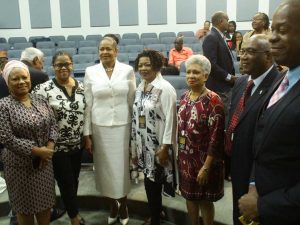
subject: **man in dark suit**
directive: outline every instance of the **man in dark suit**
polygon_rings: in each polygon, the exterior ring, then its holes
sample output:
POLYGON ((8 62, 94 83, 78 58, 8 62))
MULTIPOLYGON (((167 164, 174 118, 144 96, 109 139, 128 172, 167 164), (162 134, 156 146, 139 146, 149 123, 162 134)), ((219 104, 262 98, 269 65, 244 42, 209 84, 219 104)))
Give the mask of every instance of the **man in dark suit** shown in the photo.
POLYGON ((226 39, 224 33, 228 28, 228 17, 226 13, 222 12, 216 12, 212 17, 212 24, 213 26, 210 32, 206 37, 203 43, 203 54, 210 60, 211 64, 211 72, 208 79, 206 83, 207 88, 219 94, 223 101, 225 105, 229 103, 228 95, 230 92, 236 78, 235 75, 232 55, 226 43, 226 39))
MULTIPOLYGON (((228 112, 231 95, 231 90, 233 86, 236 79, 235 74, 232 54, 227 45, 226 38, 224 33, 228 28, 228 21, 229 19, 226 13, 222 12, 216 12, 212 17, 212 29, 205 38, 202 45, 203 49, 203 55, 209 59, 211 63, 211 72, 206 83, 206 87, 215 92, 220 96, 224 104, 225 118, 226 124, 228 120, 228 112)), ((230 158, 225 157, 225 179, 230 180, 230 158)))
POLYGON ((248 192, 250 178, 253 162, 253 151, 252 146, 256 120, 261 106, 263 103, 267 93, 272 84, 280 76, 275 65, 270 51, 270 44, 266 35, 255 35, 250 38, 248 43, 241 51, 241 63, 243 66, 245 73, 248 74, 237 79, 232 91, 232 96, 229 114, 229 124, 231 123, 238 106, 249 82, 253 81, 253 85, 251 90, 249 90, 249 95, 242 112, 239 114, 237 123, 232 133, 231 134, 231 129, 227 129, 226 137, 232 139, 228 141, 226 138, 226 152, 231 156, 231 171, 233 200, 233 219, 235 225, 241 225, 238 218, 240 215, 238 205, 238 200, 240 197, 248 192))
POLYGON ((300 22, 300 0, 288 0, 280 5, 274 13, 272 23, 272 34, 270 38, 272 55, 278 64, 289 67, 289 70, 284 78, 275 83, 271 89, 267 94, 267 98, 261 110, 257 123, 254 140, 255 180, 256 189, 241 197, 239 201, 239 207, 242 214, 246 217, 252 219, 258 219, 261 225, 300 225, 300 113, 300 22))
POLYGON ((8 59, 7 52, 2 50, 0 50, 0 99, 9 95, 9 93, 8 88, 3 77, 2 76, 2 72, 4 68, 4 67, 8 61, 8 59))
POLYGON ((27 48, 22 52, 20 60, 25 64, 28 66, 30 74, 32 87, 30 91, 37 85, 45 82, 49 79, 48 75, 44 72, 42 71, 44 63, 44 58, 43 60, 44 55, 42 51, 38 49, 33 47, 28 47, 30 48, 27 48))

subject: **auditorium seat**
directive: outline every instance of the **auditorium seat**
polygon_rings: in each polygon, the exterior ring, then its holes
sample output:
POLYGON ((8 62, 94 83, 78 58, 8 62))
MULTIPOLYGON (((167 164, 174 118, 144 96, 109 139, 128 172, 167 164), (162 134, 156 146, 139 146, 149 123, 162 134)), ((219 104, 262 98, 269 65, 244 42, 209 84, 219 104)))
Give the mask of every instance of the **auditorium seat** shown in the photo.
POLYGON ((141 40, 141 44, 147 46, 145 45, 154 44, 158 44, 161 42, 156 38, 144 38, 142 39, 141 40))
POLYGON ((139 53, 143 51, 144 47, 143 45, 129 45, 125 46, 125 48, 127 53, 132 53, 137 52, 139 53))
POLYGON ((47 67, 52 66, 52 56, 45 56, 44 54, 44 67, 47 67))
POLYGON ((195 37, 191 37, 187 36, 189 37, 184 36, 183 38, 183 42, 184 44, 188 44, 199 43, 199 39, 195 37))
POLYGON ((61 51, 63 51, 68 52, 73 58, 73 55, 77 54, 77 49, 75 48, 58 48, 57 47, 56 52, 61 51))
POLYGON ((57 43, 57 47, 60 48, 77 48, 76 42, 74 41, 60 41, 57 43))
POLYGON ((179 32, 178 32, 177 36, 190 37, 194 37, 195 35, 193 31, 181 31, 179 32))
POLYGON ((194 54, 203 54, 203 52, 202 43, 199 42, 197 43, 192 44, 192 49, 194 54))
POLYGON ((7 42, 6 38, 2 37, 0 37, 0 43, 7 43, 7 42))
POLYGON ((9 39, 8 37, 8 42, 12 47, 14 44, 15 43, 26 43, 27 41, 28 40, 24 37, 10 37, 9 39))
POLYGON ((130 45, 134 45, 141 44, 141 41, 138 39, 120 39, 119 41, 119 45, 124 45, 122 46, 130 45))
POLYGON ((8 43, 0 43, 0 50, 5 50, 6 51, 10 49, 10 44, 8 43))
POLYGON ((180 71, 179 76, 181 76, 185 77, 186 75, 186 70, 185 61, 184 61, 180 64, 179 73, 180 71))
POLYGON ((31 47, 34 45, 30 42, 25 42, 27 43, 14 43, 13 48, 14 49, 19 50, 17 49, 21 50, 24 50, 26 48, 31 47))
POLYGON ((78 50, 78 54, 91 54, 95 55, 96 53, 98 56, 98 47, 80 47, 78 50))
POLYGON ((177 104, 178 104, 180 99, 184 92, 188 90, 188 87, 186 83, 185 77, 179 76, 167 75, 163 75, 164 79, 166 80, 175 88, 177 96, 177 104))
POLYGON ((100 41, 101 39, 102 41, 102 35, 87 35, 85 40, 89 41, 90 40, 96 41, 97 45, 100 41))
POLYGON ((52 41, 56 43, 56 44, 60 41, 65 41, 65 37, 61 35, 55 35, 53 36, 49 36, 49 37, 51 40, 52 41))
POLYGON ((13 58, 16 59, 20 59, 21 55, 21 54, 23 50, 16 50, 12 49, 14 50, 9 50, 7 51, 8 57, 9 59, 13 58))
POLYGON ((139 34, 137 33, 125 33, 122 35, 122 39, 134 39, 138 40, 139 38, 139 34))
POLYGON ((174 42, 176 37, 164 37, 160 39, 160 42, 163 44, 165 44, 169 46, 172 45, 174 45, 174 42))
POLYGON ((95 47, 97 46, 99 42, 97 42, 94 40, 81 40, 83 41, 79 41, 78 46, 78 48, 83 47, 95 47))
POLYGON ((156 33, 152 32, 154 33, 142 33, 140 39, 149 38, 158 38, 156 33))
POLYGON ((43 42, 37 42, 36 47, 40 49, 51 49, 55 48, 55 42, 51 41, 47 41, 43 42))
POLYGON ((53 56, 55 52, 55 48, 48 48, 50 49, 44 48, 46 49, 40 49, 44 54, 44 56, 51 56, 52 57, 53 56))
POLYGON ((127 53, 118 53, 117 57, 118 61, 124 63, 129 64, 129 57, 127 53))
POLYGON ((28 40, 30 42, 32 42, 34 40, 44 38, 44 36, 30 36, 28 40))
POLYGON ((176 36, 175 32, 162 32, 160 33, 159 34, 159 39, 161 40, 163 38, 168 37, 172 37, 173 39, 174 40, 176 36))
POLYGON ((95 62, 94 61, 94 55, 92 54, 76 54, 78 55, 74 55, 73 58, 73 63, 76 64, 91 63, 95 62))

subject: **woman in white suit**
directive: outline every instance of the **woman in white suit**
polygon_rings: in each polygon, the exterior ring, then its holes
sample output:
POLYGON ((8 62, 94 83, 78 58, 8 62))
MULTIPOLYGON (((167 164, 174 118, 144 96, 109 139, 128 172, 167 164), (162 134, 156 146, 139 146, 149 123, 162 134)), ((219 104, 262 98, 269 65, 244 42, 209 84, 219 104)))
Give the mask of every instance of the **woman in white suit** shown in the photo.
POLYGON ((136 85, 135 75, 132 67, 117 61, 117 43, 110 37, 104 37, 99 46, 100 63, 86 69, 84 81, 86 105, 84 132, 87 150, 93 155, 95 170, 96 189, 110 200, 110 215, 108 218, 108 224, 114 224, 120 217, 120 223, 124 225, 128 223, 127 195, 130 190, 129 157, 130 123, 131 125, 131 109, 133 104, 136 85))

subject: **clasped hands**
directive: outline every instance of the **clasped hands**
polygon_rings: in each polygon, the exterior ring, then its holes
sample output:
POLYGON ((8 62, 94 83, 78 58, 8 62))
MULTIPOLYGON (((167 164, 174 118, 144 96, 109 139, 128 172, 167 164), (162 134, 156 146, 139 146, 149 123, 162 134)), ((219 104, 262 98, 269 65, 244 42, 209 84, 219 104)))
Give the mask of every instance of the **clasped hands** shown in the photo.
POLYGON ((258 210, 257 202, 258 200, 258 194, 255 186, 254 185, 250 185, 248 193, 244 195, 240 198, 238 202, 241 215, 251 224, 251 221, 258 221, 258 215, 259 217, 258 210))
POLYGON ((52 159, 54 152, 54 144, 48 144, 47 146, 37 147, 33 147, 32 154, 39 157, 41 160, 39 165, 39 169, 44 169, 52 159))

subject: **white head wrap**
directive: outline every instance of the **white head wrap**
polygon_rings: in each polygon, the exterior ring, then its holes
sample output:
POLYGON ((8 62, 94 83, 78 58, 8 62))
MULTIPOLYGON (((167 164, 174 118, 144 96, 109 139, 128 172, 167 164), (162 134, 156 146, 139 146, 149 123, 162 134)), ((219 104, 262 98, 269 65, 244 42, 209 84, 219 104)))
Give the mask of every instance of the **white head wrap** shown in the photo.
POLYGON ((28 68, 25 64, 20 61, 14 60, 12 60, 8 62, 5 66, 3 70, 3 74, 2 75, 7 85, 8 85, 8 78, 11 72, 14 68, 20 68, 25 69, 28 73, 29 75, 29 71, 28 68))

